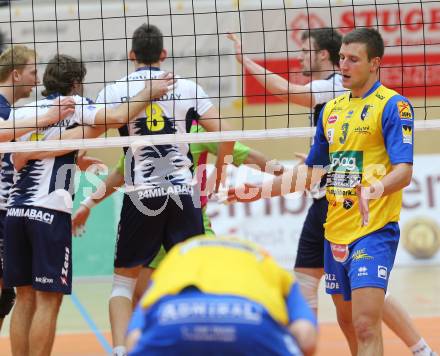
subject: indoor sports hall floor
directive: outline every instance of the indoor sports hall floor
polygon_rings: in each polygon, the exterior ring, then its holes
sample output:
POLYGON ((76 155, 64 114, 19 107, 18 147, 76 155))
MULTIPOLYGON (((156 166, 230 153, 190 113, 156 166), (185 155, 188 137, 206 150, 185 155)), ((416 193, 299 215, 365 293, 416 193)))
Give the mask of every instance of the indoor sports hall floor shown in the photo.
MULTIPOLYGON (((111 285, 109 279, 105 280, 90 279, 88 280, 76 280, 72 297, 65 298, 60 315, 53 353, 54 356, 103 356, 108 354, 110 349, 110 340, 109 325, 107 313, 107 303, 111 285)), ((429 266, 425 267, 397 267, 392 274, 390 290, 393 296, 397 297, 413 318, 422 335, 436 351, 440 352, 440 266, 429 266)), ((320 301, 320 341, 317 356, 334 355, 342 356, 349 355, 348 347, 335 321, 334 309, 331 301, 321 288, 320 301)), ((402 342, 388 329, 384 328, 385 355, 411 355, 402 342)), ((0 340, 0 356, 10 355, 9 340, 7 333, 9 325, 7 319, 0 340)))

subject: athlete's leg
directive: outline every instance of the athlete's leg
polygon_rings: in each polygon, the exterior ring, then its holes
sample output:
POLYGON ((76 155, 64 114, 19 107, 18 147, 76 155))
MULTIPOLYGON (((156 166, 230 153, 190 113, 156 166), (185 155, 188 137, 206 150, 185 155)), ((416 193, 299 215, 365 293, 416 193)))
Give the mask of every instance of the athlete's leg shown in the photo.
POLYGON ((29 354, 29 333, 35 309, 35 292, 31 286, 23 286, 21 287, 17 287, 17 295, 15 307, 12 313, 10 327, 10 335, 12 355, 15 356, 25 356, 29 354))
POLYGON ((50 356, 53 345, 56 328, 57 319, 63 296, 63 294, 59 292, 36 291, 36 303, 35 312, 33 317, 29 334, 29 355, 34 356, 50 356))
POLYGON ((324 273, 324 268, 311 268, 295 267, 294 272, 297 280, 300 286, 302 292, 311 309, 317 314, 318 306, 318 289, 320 281, 324 273))
MULTIPOLYGON (((112 291, 109 303, 109 311, 113 345, 113 354, 118 356, 126 354, 125 341, 125 335, 130 318, 132 314, 132 301, 137 279, 142 266, 150 263, 157 254, 162 243, 162 238, 165 227, 168 208, 169 203, 160 214, 151 216, 139 210, 137 206, 131 201, 137 197, 125 195, 119 225, 115 259, 114 264, 114 277, 112 291)), ((135 202, 143 205, 151 211, 160 211, 166 202, 166 197, 158 197, 135 202)))
POLYGON ((300 236, 298 245, 294 271, 298 282, 301 288, 302 292, 310 307, 317 313, 318 303, 318 289, 320 280, 324 272, 324 225, 326 218, 328 204, 325 198, 320 199, 314 199, 312 204, 308 211, 300 236))
POLYGON ((2 325, 5 317, 9 314, 12 309, 15 302, 15 292, 14 288, 4 288, 3 285, 3 281, 4 280, 0 279, 0 330, 1 332, 2 325))
POLYGON ((409 315, 396 299, 391 296, 387 293, 385 296, 385 300, 383 312, 383 320, 388 327, 408 346, 415 355, 421 356, 430 355, 432 351, 428 344, 425 341, 418 332, 409 315))
POLYGON ((352 355, 357 355, 357 345, 356 336, 352 321, 352 306, 350 301, 345 301, 342 294, 333 294, 332 297, 334 304, 336 308, 337 318, 338 323, 349 345, 350 351, 352 355))
POLYGON ((109 311, 112 336, 114 351, 114 355, 122 355, 126 354, 125 347, 125 335, 132 313, 132 300, 137 278, 141 269, 141 266, 131 268, 115 268, 112 292, 109 303, 109 311))
POLYGON ((138 304, 148 285, 151 277, 151 275, 154 271, 154 268, 148 267, 142 267, 139 273, 136 284, 132 302, 132 310, 134 310, 137 305, 138 304))
POLYGON ((353 324, 356 335, 359 356, 379 355, 383 355, 383 342, 381 324, 382 326, 382 313, 385 293, 382 288, 375 288, 368 287, 364 288, 359 288, 352 291, 352 306, 353 324))

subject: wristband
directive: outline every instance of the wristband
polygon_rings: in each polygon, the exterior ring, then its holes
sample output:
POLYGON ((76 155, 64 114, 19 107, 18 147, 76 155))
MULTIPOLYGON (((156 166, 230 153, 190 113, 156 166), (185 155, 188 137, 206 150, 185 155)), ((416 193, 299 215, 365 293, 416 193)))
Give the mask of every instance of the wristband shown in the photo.
POLYGON ((80 205, 87 207, 90 211, 96 204, 96 202, 90 197, 85 198, 80 204, 80 205))

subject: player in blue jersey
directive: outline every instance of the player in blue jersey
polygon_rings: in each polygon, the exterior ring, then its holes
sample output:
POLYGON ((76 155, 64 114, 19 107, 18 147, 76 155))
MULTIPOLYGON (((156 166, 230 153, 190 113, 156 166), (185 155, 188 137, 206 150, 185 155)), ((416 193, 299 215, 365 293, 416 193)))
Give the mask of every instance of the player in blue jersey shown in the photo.
MULTIPOLYGON (((228 35, 234 41, 238 60, 250 74, 254 75, 255 79, 269 91, 284 100, 288 100, 299 105, 313 108, 312 121, 313 126, 317 125, 319 114, 326 103, 345 91, 339 71, 339 51, 341 46, 342 38, 338 32, 330 28, 320 28, 304 31, 301 36, 302 46, 299 58, 302 73, 311 80, 307 85, 301 85, 290 82, 260 66, 247 56, 242 54, 241 45, 236 35, 228 35)), ((295 273, 304 295, 312 308, 317 312, 318 302, 318 289, 319 283, 324 273, 324 224, 327 216, 328 202, 325 196, 325 188, 326 178, 324 177, 321 183, 312 188, 311 193, 313 202, 307 214, 299 240, 295 264, 295 273)), ((422 349, 429 352, 430 348, 413 324, 408 314, 396 299, 387 293, 385 299, 383 319, 387 326, 391 328, 413 352, 422 349)))
POLYGON ((276 264, 274 260, 259 246, 232 238, 213 238, 204 236, 191 239, 174 247, 168 254, 152 276, 152 282, 134 314, 128 330, 129 355, 199 355, 203 354, 222 355, 312 355, 316 346, 316 318, 301 294, 299 286, 291 275, 276 264))

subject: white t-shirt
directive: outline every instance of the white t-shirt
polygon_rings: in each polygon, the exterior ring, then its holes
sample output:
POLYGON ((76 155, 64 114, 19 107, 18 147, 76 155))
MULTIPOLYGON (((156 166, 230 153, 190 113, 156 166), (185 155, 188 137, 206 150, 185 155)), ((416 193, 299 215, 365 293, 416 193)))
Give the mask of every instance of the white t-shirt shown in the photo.
POLYGON ((347 91, 342 85, 342 75, 336 72, 326 79, 320 80, 315 80, 305 85, 308 90, 313 93, 315 101, 315 105, 324 104, 338 96, 343 94, 347 91))
MULTIPOLYGON (((65 155, 53 158, 29 161, 25 167, 18 172, 14 172, 14 183, 10 191, 8 202, 8 208, 12 207, 27 206, 41 207, 64 212, 71 213, 73 197, 76 153, 75 151, 65 155)), ((20 137, 19 141, 27 141, 46 140, 52 137, 58 137, 67 129, 80 125, 93 125, 99 107, 91 103, 85 98, 74 96, 76 105, 74 113, 58 123, 20 137)), ((19 120, 44 115, 48 110, 55 97, 49 97, 42 100, 28 104, 25 106, 11 111, 10 120, 19 120)))
MULTIPOLYGON (((192 81, 184 79, 178 79, 174 89, 150 105, 128 124, 118 130, 121 136, 138 136, 160 134, 188 133, 192 122, 205 114, 213 105, 211 101, 203 89, 192 81)), ((129 147, 126 152, 125 169, 125 178, 126 186, 136 190, 141 189, 156 191, 158 196, 169 194, 168 188, 179 186, 192 186, 192 173, 190 169, 192 162, 189 156, 189 144, 170 144, 157 146, 143 146, 134 151, 129 147)), ((97 103, 107 103, 107 105, 116 105, 127 100, 127 97, 132 97, 145 87, 145 80, 155 78, 164 73, 160 68, 148 67, 141 68, 127 76, 104 88, 98 96, 97 103)))

